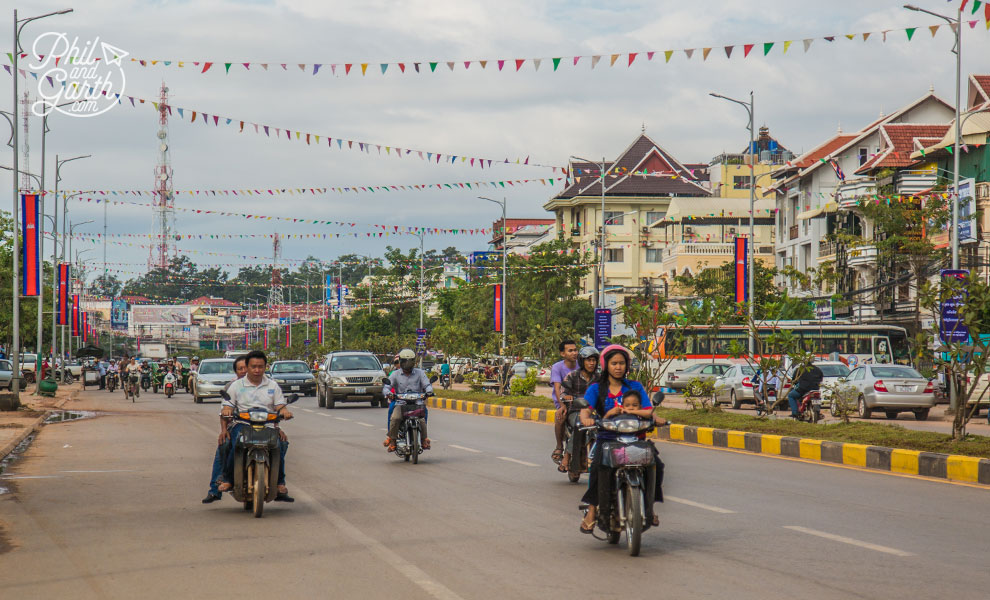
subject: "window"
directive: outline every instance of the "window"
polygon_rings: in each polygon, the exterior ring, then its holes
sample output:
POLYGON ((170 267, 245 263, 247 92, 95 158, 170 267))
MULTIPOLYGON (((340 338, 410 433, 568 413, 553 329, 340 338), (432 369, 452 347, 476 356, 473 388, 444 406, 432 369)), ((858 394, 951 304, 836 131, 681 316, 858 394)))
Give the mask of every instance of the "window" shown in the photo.
POLYGON ((619 211, 604 211, 605 220, 604 221, 606 225, 613 225, 620 226, 624 224, 624 216, 623 212, 619 211))
POLYGON ((381 367, 378 361, 374 356, 368 355, 344 355, 342 356, 333 356, 330 367, 330 371, 380 371, 381 367))
POLYGON ((662 262, 663 250, 658 248, 646 248, 646 263, 658 263, 662 262))
POLYGON ((606 249, 605 254, 605 258, 606 262, 620 263, 624 261, 624 249, 606 249))
POLYGON ((225 360, 223 361, 205 361, 201 364, 198 372, 200 375, 217 374, 234 374, 234 360, 225 360))
POLYGON ((733 176, 733 189, 740 190, 748 190, 750 185, 750 176, 746 175, 742 176, 733 176))
POLYGON ((647 211, 644 225, 648 226, 653 224, 661 220, 665 217, 665 211, 647 211))
POLYGON ((305 362, 280 362, 275 364, 274 364, 271 370, 272 373, 308 373, 310 370, 305 362))
POLYGON ((860 147, 858 150, 859 165, 861 166, 866 163, 869 158, 868 148, 860 147))

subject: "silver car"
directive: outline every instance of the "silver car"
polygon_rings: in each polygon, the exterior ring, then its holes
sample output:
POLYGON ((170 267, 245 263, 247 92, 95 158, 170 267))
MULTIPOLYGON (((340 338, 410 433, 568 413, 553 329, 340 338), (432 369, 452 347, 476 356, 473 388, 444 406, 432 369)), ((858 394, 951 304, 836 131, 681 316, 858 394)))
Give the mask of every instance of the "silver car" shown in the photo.
MULTIPOLYGON (((843 378, 848 378, 851 371, 847 365, 841 362, 833 361, 816 361, 812 363, 822 371, 823 377, 820 387, 821 392, 822 406, 827 408, 831 406, 832 399, 830 390, 840 383, 843 378)), ((796 368, 789 371, 788 382, 793 385, 796 368)), ((838 416, 834 411, 832 416, 838 416)))
MULTIPOLYGON (((11 361, 4 359, 0 359, 0 389, 12 390, 12 378, 13 374, 11 361)), ((20 380, 22 389, 25 389, 27 383, 23 378, 20 380)))
POLYGON ((192 392, 195 403, 202 403, 203 398, 220 397, 220 393, 228 383, 236 379, 233 359, 221 359, 206 359, 201 362, 193 382, 192 392))
POLYGON ((681 370, 677 370, 667 375, 667 387, 675 390, 680 391, 687 387, 688 383, 694 379, 713 381, 719 377, 733 366, 727 363, 699 363, 681 370))
POLYGON ((859 417, 866 419, 870 418, 874 410, 883 410, 888 419, 896 419, 899 412, 908 411, 913 412, 917 420, 926 420, 935 401, 934 384, 911 367, 896 365, 863 365, 851 371, 842 385, 844 391, 848 391, 856 397, 859 417))
POLYGON ((754 368, 748 365, 733 365, 725 373, 715 379, 713 404, 717 405, 727 401, 733 409, 740 409, 743 402, 754 403, 753 386, 752 378, 755 372, 754 368))
POLYGON ((387 376, 376 356, 368 352, 352 351, 330 353, 319 367, 316 393, 319 407, 334 409, 337 402, 370 402, 371 406, 387 407, 383 392, 383 379, 387 376))

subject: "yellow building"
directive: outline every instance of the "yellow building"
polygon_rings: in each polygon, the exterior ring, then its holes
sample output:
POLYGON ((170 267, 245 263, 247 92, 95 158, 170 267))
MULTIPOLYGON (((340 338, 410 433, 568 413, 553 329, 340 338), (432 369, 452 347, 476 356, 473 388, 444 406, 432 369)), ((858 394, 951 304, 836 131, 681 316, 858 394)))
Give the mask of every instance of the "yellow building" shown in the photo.
POLYGON ((749 190, 751 173, 750 164, 755 162, 756 196, 759 199, 776 197, 774 192, 770 190, 773 184, 771 174, 773 170, 793 159, 793 154, 771 137, 767 127, 761 127, 756 142, 756 154, 751 154, 745 150, 738 154, 722 153, 711 160, 709 167, 712 195, 724 198, 750 198, 749 190))

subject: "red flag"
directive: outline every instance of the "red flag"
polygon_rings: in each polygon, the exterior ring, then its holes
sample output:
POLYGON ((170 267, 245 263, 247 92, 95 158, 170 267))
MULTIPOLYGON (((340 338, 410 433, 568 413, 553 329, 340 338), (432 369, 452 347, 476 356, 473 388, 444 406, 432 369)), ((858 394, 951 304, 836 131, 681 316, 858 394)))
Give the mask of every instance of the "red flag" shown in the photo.
POLYGON ((40 257, 40 237, 38 233, 39 219, 39 199, 37 194, 21 194, 22 226, 21 271, 22 285, 21 295, 35 297, 39 295, 41 280, 39 261, 40 257))

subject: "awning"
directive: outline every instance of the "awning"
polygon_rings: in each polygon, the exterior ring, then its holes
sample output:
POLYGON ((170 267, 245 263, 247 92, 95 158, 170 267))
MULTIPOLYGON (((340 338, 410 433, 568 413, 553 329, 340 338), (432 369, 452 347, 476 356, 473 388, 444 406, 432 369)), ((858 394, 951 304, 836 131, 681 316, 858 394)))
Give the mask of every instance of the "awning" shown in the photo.
POLYGON ((796 218, 798 220, 805 220, 814 218, 822 215, 836 212, 838 208, 837 203, 827 203, 827 204, 817 208, 799 213, 796 218))

